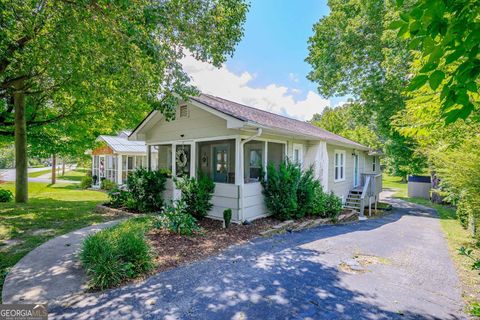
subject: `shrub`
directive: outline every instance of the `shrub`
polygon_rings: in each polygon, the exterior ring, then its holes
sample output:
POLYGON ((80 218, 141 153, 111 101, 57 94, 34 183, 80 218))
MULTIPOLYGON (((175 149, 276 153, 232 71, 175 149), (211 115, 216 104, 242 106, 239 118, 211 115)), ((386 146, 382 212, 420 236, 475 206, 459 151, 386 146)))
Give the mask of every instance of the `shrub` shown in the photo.
POLYGON ((13 200, 13 194, 10 190, 0 189, 0 202, 9 202, 13 200))
POLYGON ((182 200, 176 201, 176 206, 168 206, 163 214, 159 218, 156 225, 159 228, 165 228, 170 231, 182 235, 191 235, 199 230, 195 217, 188 213, 186 203, 182 200))
POLYGON ((144 168, 138 168, 129 174, 127 181, 127 187, 131 194, 132 200, 130 204, 135 206, 140 212, 153 212, 162 210, 163 204, 163 191, 165 190, 166 176, 165 174, 159 171, 151 171, 144 168))
POLYGON ((85 189, 90 188, 93 184, 93 180, 91 176, 87 175, 81 178, 80 187, 83 189, 85 189))
POLYGON ((81 261, 87 273, 90 277, 90 286, 95 289, 104 289, 118 285, 129 278, 133 278, 152 269, 153 267, 153 262, 149 247, 145 239, 144 234, 151 224, 150 219, 146 218, 133 218, 121 223, 115 227, 104 230, 89 236, 84 240, 80 256, 81 261))
POLYGON ((337 197, 332 191, 330 194, 326 196, 325 213, 327 218, 328 217, 334 219, 341 213, 342 209, 342 203, 341 198, 337 197))
POLYGON ((195 217, 201 219, 207 216, 208 212, 213 206, 211 201, 215 187, 213 180, 208 176, 199 172, 198 175, 198 179, 186 177, 179 178, 175 180, 177 188, 181 190, 182 193, 181 198, 186 207, 186 211, 195 217))
POLYGON ((297 201, 298 209, 295 217, 300 218, 307 215, 313 215, 316 203, 315 200, 319 193, 323 193, 321 185, 319 180, 315 179, 314 174, 313 167, 311 167, 302 173, 298 184, 297 195, 297 201))
POLYGON ((130 197, 130 192, 122 187, 116 186, 108 192, 109 199, 109 203, 112 207, 117 208, 125 206, 127 202, 130 197))
POLYGON ((313 215, 325 218, 327 217, 327 200, 329 196, 329 195, 325 193, 321 187, 316 190, 314 199, 313 210, 313 215))
POLYGON ((103 191, 104 190, 108 191, 113 189, 117 186, 116 183, 111 181, 107 179, 102 179, 100 187, 103 191))
POLYGON ((98 176, 96 175, 92 175, 92 180, 94 185, 96 185, 98 180, 98 176))
POLYGON ((228 228, 230 226, 231 222, 232 215, 232 211, 231 209, 227 209, 223 211, 223 217, 225 224, 225 228, 228 228))
POLYGON ((297 191, 302 173, 300 167, 287 160, 286 162, 280 164, 278 170, 276 168, 274 164, 270 163, 267 167, 267 180, 262 172, 261 176, 261 183, 263 187, 263 193, 265 197, 265 203, 270 212, 277 218, 283 220, 288 220, 297 216, 298 202, 297 195, 297 191))

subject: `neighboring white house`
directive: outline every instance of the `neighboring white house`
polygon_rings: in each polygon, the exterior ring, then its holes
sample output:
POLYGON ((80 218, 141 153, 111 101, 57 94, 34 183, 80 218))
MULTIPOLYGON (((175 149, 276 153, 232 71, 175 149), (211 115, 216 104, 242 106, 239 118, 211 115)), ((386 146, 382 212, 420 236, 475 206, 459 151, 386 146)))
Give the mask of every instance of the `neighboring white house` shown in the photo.
POLYGON ((96 177, 94 186, 99 186, 100 182, 103 178, 107 179, 118 184, 125 184, 128 174, 136 168, 141 167, 147 167, 147 149, 144 141, 128 141, 128 135, 132 132, 126 131, 122 131, 116 136, 101 135, 96 139, 100 146, 89 152, 92 156, 92 177, 96 177))
MULTIPOLYGON (((264 203, 261 185, 259 181, 260 170, 270 163, 278 164, 287 157, 305 167, 313 166, 317 177, 327 192, 332 191, 342 199, 346 207, 357 208, 363 216, 363 206, 371 201, 376 203, 381 187, 381 173, 378 157, 372 154, 369 148, 310 124, 209 95, 203 94, 180 103, 174 120, 167 121, 160 111, 152 111, 137 127, 130 135, 129 140, 146 142, 147 148, 147 166, 153 170, 160 168, 170 170, 173 176, 195 176, 198 171, 208 174, 216 184, 213 200, 214 206, 209 215, 214 218, 222 219, 223 209, 232 208, 232 220, 237 221, 251 220, 269 215, 264 203)), ((169 178, 165 195, 169 199, 179 199, 180 193, 169 178)))

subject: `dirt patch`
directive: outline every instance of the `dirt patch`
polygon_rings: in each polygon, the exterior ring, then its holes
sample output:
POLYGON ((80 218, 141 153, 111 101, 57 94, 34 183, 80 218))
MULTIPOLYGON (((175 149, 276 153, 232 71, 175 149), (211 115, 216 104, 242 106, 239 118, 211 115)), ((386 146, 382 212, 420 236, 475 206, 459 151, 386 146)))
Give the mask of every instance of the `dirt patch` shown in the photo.
POLYGON ((354 256, 354 258, 360 265, 364 267, 374 264, 387 264, 388 262, 388 260, 387 259, 371 255, 368 255, 358 254, 354 256))
POLYGON ((13 247, 21 244, 25 242, 24 241, 19 239, 8 239, 10 240, 6 240, 0 241, 0 252, 5 252, 9 250, 13 247))
POLYGON ((36 236, 41 235, 45 235, 54 234, 55 232, 55 230, 53 229, 38 229, 30 233, 31 235, 36 236))
POLYGON ((384 264, 389 263, 387 259, 371 255, 357 254, 351 259, 342 261, 339 265, 340 270, 346 273, 353 274, 357 274, 364 273, 368 271, 367 266, 375 264, 384 264))
POLYGON ((223 222, 206 218, 198 222, 201 229, 201 234, 189 237, 175 234, 163 229, 153 229, 147 235, 154 252, 157 271, 163 271, 220 253, 230 246, 236 244, 241 244, 259 236, 261 232, 271 228, 280 222, 275 219, 270 217, 256 220, 248 225, 232 224, 228 229, 222 229, 223 222))

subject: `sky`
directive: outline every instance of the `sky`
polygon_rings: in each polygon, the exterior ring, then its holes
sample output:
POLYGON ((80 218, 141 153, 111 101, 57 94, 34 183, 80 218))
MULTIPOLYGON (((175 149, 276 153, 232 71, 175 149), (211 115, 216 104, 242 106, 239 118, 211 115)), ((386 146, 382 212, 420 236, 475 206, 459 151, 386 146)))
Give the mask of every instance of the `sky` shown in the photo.
POLYGON ((308 120, 316 113, 320 113, 327 106, 335 106, 347 100, 343 98, 325 99, 319 95, 315 84, 306 79, 310 66, 304 61, 308 54, 308 39, 313 33, 312 27, 320 18, 326 15, 329 11, 326 1, 312 0, 251 0, 251 4, 245 25, 244 37, 238 45, 234 54, 222 67, 218 69, 208 64, 197 61, 193 58, 187 57, 182 61, 184 69, 190 76, 194 85, 203 92, 301 120, 308 120))

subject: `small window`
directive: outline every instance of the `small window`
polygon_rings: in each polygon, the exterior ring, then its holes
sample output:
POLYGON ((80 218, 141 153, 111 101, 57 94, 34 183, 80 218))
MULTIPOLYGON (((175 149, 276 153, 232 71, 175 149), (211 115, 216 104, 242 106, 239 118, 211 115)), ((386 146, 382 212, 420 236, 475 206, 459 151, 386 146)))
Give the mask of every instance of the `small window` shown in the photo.
POLYGON ((334 175, 334 179, 336 182, 345 180, 345 159, 346 155, 345 151, 340 151, 336 150, 335 153, 334 164, 335 170, 334 175))
POLYGON ((179 109, 179 114, 180 118, 187 118, 189 116, 188 113, 188 109, 187 105, 181 105, 179 109))
POLYGON ((293 144, 293 163, 298 164, 302 164, 303 160, 303 146, 300 144, 293 144))
POLYGON ((376 158, 377 157, 373 156, 372 163, 372 168, 373 172, 376 172, 376 158))

